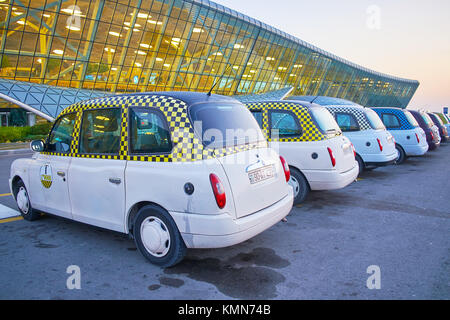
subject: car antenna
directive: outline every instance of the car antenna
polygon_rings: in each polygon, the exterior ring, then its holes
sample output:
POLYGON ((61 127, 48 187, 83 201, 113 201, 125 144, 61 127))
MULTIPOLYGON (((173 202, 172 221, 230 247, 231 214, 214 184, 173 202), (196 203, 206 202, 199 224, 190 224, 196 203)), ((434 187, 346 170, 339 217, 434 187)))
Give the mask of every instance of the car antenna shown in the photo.
POLYGON ((310 101, 310 103, 312 103, 320 96, 316 96, 313 100, 310 101))
POLYGON ((223 77, 227 71, 230 66, 230 64, 228 64, 222 75, 216 80, 218 81, 215 81, 213 85, 209 91, 208 90, 207 96, 211 96, 212 91, 217 84, 223 77))

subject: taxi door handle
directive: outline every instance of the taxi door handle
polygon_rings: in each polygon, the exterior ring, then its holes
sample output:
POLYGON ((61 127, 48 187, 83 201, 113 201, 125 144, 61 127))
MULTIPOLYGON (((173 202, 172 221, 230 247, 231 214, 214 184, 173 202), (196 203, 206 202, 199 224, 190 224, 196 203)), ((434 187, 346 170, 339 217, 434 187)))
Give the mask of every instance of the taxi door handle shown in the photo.
POLYGON ((109 178, 109 182, 110 182, 114 184, 119 184, 121 183, 121 179, 119 178, 109 178))
POLYGON ((65 177, 65 172, 61 171, 59 171, 58 170, 57 175, 61 177, 65 177))

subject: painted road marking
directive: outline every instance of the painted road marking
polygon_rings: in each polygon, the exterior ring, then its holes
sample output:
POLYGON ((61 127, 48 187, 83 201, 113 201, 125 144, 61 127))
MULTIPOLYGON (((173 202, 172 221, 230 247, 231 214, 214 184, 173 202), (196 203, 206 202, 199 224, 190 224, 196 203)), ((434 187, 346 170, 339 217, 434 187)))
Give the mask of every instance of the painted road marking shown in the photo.
POLYGON ((16 216, 18 217, 13 217, 4 219, 0 219, 0 224, 3 223, 11 222, 21 220, 22 220, 24 219, 20 216, 16 216))
POLYGON ((0 205, 0 219, 2 219, 14 217, 20 216, 20 213, 16 210, 10 208, 1 204, 0 205))
POLYGON ((9 196, 13 195, 10 193, 3 193, 5 194, 0 194, 0 197, 9 196))

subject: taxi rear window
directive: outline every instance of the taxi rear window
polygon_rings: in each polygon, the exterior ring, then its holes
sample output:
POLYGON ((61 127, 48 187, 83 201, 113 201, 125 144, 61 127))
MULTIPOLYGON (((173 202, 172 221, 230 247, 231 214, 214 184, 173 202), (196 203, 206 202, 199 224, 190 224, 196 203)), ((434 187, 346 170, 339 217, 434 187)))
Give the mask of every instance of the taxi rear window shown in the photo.
POLYGON ((341 134, 341 130, 338 124, 333 116, 326 108, 320 107, 311 107, 309 110, 313 118, 323 133, 330 137, 341 134))
POLYGON ((257 122, 251 113, 244 105, 237 103, 203 103, 190 106, 189 111, 191 121, 196 133, 202 141, 204 146, 214 148, 228 147, 258 142, 265 139, 257 122))
POLYGON ((410 124, 414 126, 415 127, 419 127, 419 125, 417 121, 412 114, 408 111, 404 111, 404 113, 406 117, 410 124))
POLYGON ((384 124, 376 112, 372 110, 367 108, 366 110, 365 108, 365 114, 372 128, 373 129, 378 130, 382 129, 386 129, 384 124))

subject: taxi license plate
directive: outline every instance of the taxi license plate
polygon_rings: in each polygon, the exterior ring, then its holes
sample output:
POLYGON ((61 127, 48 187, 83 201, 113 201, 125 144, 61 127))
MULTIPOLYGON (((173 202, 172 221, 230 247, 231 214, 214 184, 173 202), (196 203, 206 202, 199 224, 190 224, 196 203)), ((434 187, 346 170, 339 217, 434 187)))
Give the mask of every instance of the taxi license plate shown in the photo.
POLYGON ((273 165, 269 165, 271 166, 266 166, 259 169, 254 170, 248 173, 248 176, 251 184, 253 184, 272 178, 274 175, 274 169, 273 165))

